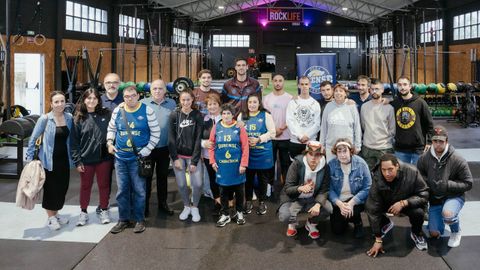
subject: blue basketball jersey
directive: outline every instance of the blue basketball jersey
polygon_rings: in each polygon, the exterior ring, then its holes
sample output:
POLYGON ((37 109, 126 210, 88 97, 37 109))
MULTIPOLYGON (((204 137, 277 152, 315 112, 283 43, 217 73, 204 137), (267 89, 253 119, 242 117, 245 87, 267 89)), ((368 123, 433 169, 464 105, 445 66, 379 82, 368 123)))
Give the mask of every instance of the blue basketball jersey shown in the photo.
MULTIPOLYGON (((248 169, 269 169, 273 167, 273 152, 272 143, 270 139, 268 142, 258 143, 254 146, 250 147, 249 158, 249 162, 248 169)), ((253 137, 258 139, 260 136, 268 131, 266 125, 266 111, 262 111, 253 116, 251 114, 249 118, 246 122, 245 127, 249 138, 253 137)))
POLYGON ((229 186, 236 185, 246 182, 245 174, 240 174, 239 169, 241 161, 242 153, 240 138, 240 129, 235 124, 230 126, 224 125, 223 122, 219 122, 216 126, 216 131, 215 138, 216 142, 215 149, 215 159, 218 166, 218 170, 216 174, 216 182, 222 186, 229 186))

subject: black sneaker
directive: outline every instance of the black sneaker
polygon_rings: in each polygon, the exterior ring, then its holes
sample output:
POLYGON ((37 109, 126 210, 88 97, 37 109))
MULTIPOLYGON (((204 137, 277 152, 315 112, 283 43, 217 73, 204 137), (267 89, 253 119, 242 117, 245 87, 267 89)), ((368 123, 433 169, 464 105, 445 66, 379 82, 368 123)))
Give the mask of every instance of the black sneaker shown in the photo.
POLYGON ((137 222, 133 230, 134 233, 143 233, 141 232, 145 231, 146 227, 145 226, 145 222, 141 221, 143 222, 137 222))
POLYGON ((354 227, 354 238, 359 239, 364 237, 363 223, 358 223, 360 224, 355 224, 354 227))
POLYGON ((246 201, 244 213, 246 214, 250 214, 251 213, 253 209, 253 205, 252 201, 246 201))
POLYGON ((122 232, 124 229, 128 227, 129 223, 128 221, 120 221, 111 229, 110 233, 115 234, 122 232))
POLYGON ((417 249, 422 250, 427 250, 428 248, 428 247, 427 243, 422 235, 417 235, 412 232, 411 232, 410 236, 412 240, 413 240, 415 245, 417 249))
POLYGON ((257 214, 260 215, 265 215, 267 212, 267 207, 265 203, 265 202, 262 201, 262 203, 261 201, 257 210, 257 214))
POLYGON ((158 210, 159 208, 159 211, 164 213, 170 216, 172 216, 174 213, 174 211, 169 207, 168 203, 164 202, 165 203, 160 204, 158 210))

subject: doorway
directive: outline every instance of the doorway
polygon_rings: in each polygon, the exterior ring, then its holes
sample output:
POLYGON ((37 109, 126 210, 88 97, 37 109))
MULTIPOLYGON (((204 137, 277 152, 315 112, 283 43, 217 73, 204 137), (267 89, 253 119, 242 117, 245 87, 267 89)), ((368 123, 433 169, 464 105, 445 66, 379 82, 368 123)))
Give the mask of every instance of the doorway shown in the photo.
POLYGON ((41 115, 44 111, 44 57, 42 54, 28 53, 14 53, 14 104, 23 106, 28 110, 30 114, 34 114, 41 115))

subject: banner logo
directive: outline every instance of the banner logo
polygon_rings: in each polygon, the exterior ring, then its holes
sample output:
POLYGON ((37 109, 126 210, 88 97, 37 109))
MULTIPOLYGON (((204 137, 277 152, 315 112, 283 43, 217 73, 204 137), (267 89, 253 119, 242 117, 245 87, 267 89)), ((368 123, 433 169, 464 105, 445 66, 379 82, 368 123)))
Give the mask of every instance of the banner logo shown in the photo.
POLYGON ((333 77, 330 73, 325 67, 321 66, 311 66, 305 71, 303 75, 309 77, 311 81, 312 86, 311 93, 319 94, 320 92, 320 84, 324 81, 333 81, 333 77))

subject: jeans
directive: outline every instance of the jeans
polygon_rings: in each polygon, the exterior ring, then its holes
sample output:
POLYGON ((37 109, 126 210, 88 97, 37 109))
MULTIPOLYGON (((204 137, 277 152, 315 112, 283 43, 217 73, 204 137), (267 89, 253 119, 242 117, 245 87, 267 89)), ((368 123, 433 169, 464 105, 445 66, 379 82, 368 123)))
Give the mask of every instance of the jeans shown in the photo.
POLYGON ((437 232, 440 234, 444 234, 445 224, 448 224, 452 233, 460 232, 459 219, 458 215, 465 202, 463 197, 453 197, 445 200, 443 204, 435 205, 430 205, 429 212, 428 230, 431 232, 437 232), (445 217, 445 212, 450 212, 452 215, 449 217, 445 217))
POLYGON ((220 197, 220 193, 219 186, 216 182, 216 173, 212 166, 209 162, 209 159, 203 158, 204 162, 206 170, 207 170, 209 181, 211 191, 214 198, 215 199, 219 198, 220 197))
MULTIPOLYGON (((187 185, 186 174, 186 169, 190 167, 191 162, 191 158, 184 159, 183 157, 178 159, 182 165, 182 169, 178 169, 174 166, 173 168, 180 195, 181 195, 184 206, 190 206, 190 201, 189 190, 187 185)), ((192 190, 192 206, 197 207, 201 197, 202 193, 203 177, 202 164, 199 162, 196 167, 195 172, 189 174, 190 178, 190 183, 192 190)))
MULTIPOLYGON (((288 224, 292 224, 297 222, 297 217, 300 212, 306 212, 316 204, 314 196, 309 198, 299 198, 294 201, 287 201, 281 205, 278 211, 280 221, 288 224)), ((320 220, 326 218, 330 214, 324 207, 320 207, 320 214, 317 216, 309 216, 309 220, 311 223, 318 224, 320 220)))
POLYGON ((395 156, 400 160, 405 163, 408 163, 416 165, 418 160, 420 156, 421 155, 415 152, 405 152, 395 151, 395 156))
POLYGON ((133 220, 137 222, 141 222, 145 219, 144 215, 146 195, 146 181, 144 177, 140 177, 138 173, 138 163, 136 160, 132 161, 124 161, 117 158, 116 157, 115 162, 116 177, 118 189, 116 197, 119 210, 119 221, 126 221, 133 220))

